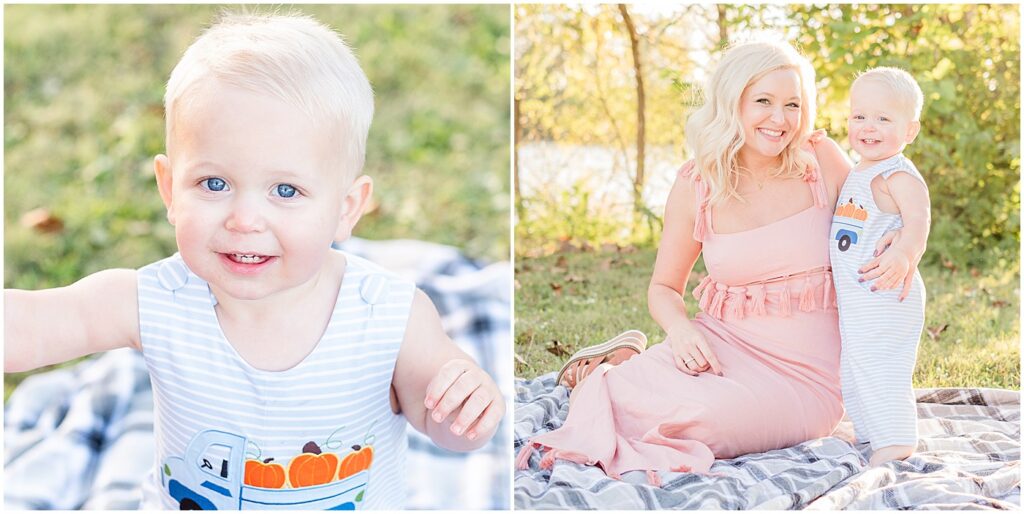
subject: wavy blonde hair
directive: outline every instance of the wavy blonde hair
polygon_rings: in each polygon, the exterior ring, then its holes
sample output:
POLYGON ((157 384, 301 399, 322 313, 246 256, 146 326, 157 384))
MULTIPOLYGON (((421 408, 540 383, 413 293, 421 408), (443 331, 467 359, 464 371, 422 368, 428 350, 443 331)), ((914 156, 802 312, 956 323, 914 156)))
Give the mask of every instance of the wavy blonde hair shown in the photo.
POLYGON ((801 178, 813 168, 815 162, 812 156, 800 148, 811 132, 816 113, 815 75, 809 61, 787 43, 756 41, 731 46, 726 52, 706 88, 706 102, 688 118, 685 128, 688 144, 694 156, 696 171, 709 188, 709 203, 714 204, 733 198, 743 200, 737 191, 739 176, 738 153, 745 143, 744 131, 740 119, 740 98, 749 85, 776 70, 793 69, 798 73, 802 97, 800 102, 801 120, 795 136, 782 153, 780 167, 770 172, 771 177, 801 178))

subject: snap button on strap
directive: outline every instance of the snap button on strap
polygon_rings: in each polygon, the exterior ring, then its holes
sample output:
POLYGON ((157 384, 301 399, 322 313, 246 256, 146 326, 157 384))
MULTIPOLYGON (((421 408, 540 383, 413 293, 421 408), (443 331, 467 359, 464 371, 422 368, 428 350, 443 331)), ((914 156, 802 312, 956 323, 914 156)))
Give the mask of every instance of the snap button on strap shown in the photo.
POLYGON ((389 281, 384 275, 374 274, 364 278, 360 287, 360 295, 364 301, 371 305, 383 303, 387 297, 390 291, 389 281))
POLYGON ((188 280, 188 271, 184 263, 178 260, 171 260, 162 264, 157 271, 157 277, 161 285, 166 289, 170 291, 174 291, 185 286, 188 280))

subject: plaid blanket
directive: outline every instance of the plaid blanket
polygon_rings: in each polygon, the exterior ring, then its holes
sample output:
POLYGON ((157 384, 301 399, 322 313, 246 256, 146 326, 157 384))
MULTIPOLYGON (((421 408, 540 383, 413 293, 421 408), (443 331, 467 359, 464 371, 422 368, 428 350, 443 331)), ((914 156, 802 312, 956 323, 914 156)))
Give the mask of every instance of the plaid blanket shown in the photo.
MULTIPOLYGON (((917 389, 920 442, 917 453, 906 461, 889 463, 876 469, 867 469, 868 446, 852 444, 852 424, 845 418, 833 435, 789 448, 716 461, 709 476, 686 473, 662 473, 663 487, 651 487, 643 471, 624 473, 620 482, 607 477, 599 468, 558 460, 552 470, 541 470, 536 452, 530 459, 530 469, 516 472, 514 484, 515 509, 826 509, 1020 509, 1020 419, 1019 392, 993 389, 917 389)), ((560 427, 569 411, 567 389, 555 386, 554 372, 531 380, 516 379, 515 422, 516 451, 530 436, 560 427)))
MULTIPOLYGON (((140 480, 151 471, 154 453, 152 395, 148 376, 142 357, 132 349, 122 349, 102 354, 71 367, 31 376, 18 387, 5 406, 4 426, 5 504, 10 509, 136 509, 140 502, 140 480)), ((494 377, 511 406, 511 339, 510 300, 511 268, 507 262, 485 265, 468 259, 452 248, 418 241, 375 242, 353 239, 342 247, 415 281, 433 300, 452 339, 494 377)), ((511 460, 510 416, 506 416, 491 443, 476 452, 465 454, 443 451, 410 427, 407 465, 409 509, 508 509, 511 460)))

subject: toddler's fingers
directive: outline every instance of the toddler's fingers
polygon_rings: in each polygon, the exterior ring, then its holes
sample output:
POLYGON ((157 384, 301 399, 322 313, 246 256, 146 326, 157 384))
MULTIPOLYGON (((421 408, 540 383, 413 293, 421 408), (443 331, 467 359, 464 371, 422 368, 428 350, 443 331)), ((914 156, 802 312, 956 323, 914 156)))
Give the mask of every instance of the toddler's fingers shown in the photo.
POLYGON ((459 360, 446 363, 428 385, 424 401, 424 404, 427 409, 433 409, 439 400, 443 397, 445 393, 455 382, 459 377, 469 369, 468 364, 464 361, 459 360))
POLYGON ((460 412, 450 428, 453 433, 461 436, 466 429, 471 426, 484 411, 494 400, 493 392, 485 387, 478 387, 462 405, 460 412))
POLYGON ((438 402, 432 413, 432 417, 435 422, 440 423, 444 421, 452 412, 459 408, 463 403, 483 383, 477 373, 467 372, 462 374, 450 388, 445 392, 443 397, 438 402))
POLYGON ((476 424, 471 427, 466 433, 466 437, 470 440, 474 440, 482 434, 485 434, 494 429, 504 415, 504 402, 495 400, 487 408, 479 419, 476 424))

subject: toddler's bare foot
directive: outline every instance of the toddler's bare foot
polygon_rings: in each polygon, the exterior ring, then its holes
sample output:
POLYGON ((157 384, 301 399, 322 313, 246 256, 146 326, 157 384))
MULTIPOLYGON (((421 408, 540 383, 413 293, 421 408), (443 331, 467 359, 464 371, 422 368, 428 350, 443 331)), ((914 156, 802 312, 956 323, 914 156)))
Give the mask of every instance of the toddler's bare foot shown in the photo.
POLYGON ((874 451, 871 456, 869 462, 869 467, 876 467, 893 460, 903 460, 910 456, 914 453, 915 446, 905 446, 893 445, 880 448, 874 451))

